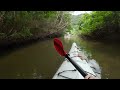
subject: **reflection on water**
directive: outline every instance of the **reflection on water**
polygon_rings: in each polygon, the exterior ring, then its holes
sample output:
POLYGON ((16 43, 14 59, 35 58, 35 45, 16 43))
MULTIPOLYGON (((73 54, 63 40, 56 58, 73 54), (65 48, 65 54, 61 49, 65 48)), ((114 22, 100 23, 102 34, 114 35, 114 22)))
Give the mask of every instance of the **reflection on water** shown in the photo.
MULTIPOLYGON (((54 48, 53 43, 53 39, 49 40, 43 41, 21 48, 10 52, 3 57, 0 57, 0 78, 5 78, 9 79, 14 78, 20 79, 24 78, 31 79, 47 79, 52 78, 55 73, 63 61, 64 59, 64 57, 62 57, 58 54, 54 48)), ((68 39, 64 39, 63 37, 59 38, 62 40, 64 47, 64 49, 68 52, 70 49, 73 42, 75 42, 83 49, 89 54, 89 56, 96 60, 98 62, 102 69, 102 78, 108 79, 111 78, 120 78, 120 69, 119 71, 120 65, 120 49, 119 44, 109 43, 104 43, 92 41, 89 41, 83 40, 77 37, 72 38, 68 39)))
POLYGON ((32 79, 37 77, 38 78, 44 78, 42 79, 51 78, 53 76, 56 70, 59 66, 59 65, 62 61, 64 59, 60 60, 62 58, 58 56, 58 55, 54 49, 53 44, 53 40, 47 40, 45 41, 39 42, 28 46, 20 49, 20 47, 18 50, 14 50, 12 53, 12 50, 9 54, 5 54, 7 55, 3 57, 0 57, 0 78, 25 78, 29 79, 29 78, 31 79, 32 77, 32 79))
POLYGON ((70 41, 68 42, 70 43, 75 42, 81 47, 88 53, 92 56, 91 57, 97 61, 101 67, 102 71, 102 78, 107 79, 116 79, 120 78, 120 69, 119 71, 120 65, 120 43, 112 43, 108 42, 104 43, 104 42, 91 41, 83 40, 79 38, 74 38, 70 41))

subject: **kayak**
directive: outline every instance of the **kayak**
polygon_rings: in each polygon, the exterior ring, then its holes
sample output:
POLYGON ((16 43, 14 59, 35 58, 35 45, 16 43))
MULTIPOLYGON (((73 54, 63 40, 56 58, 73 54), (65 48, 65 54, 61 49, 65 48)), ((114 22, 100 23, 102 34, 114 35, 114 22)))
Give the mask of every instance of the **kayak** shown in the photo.
MULTIPOLYGON (((55 74, 52 79, 84 79, 84 78, 78 71, 71 63, 66 57, 64 62, 63 60, 63 62, 61 66, 60 66, 55 74)), ((88 74, 90 74, 96 77, 97 76, 93 69, 94 69, 92 66, 92 64, 89 64, 88 61, 87 57, 84 57, 84 58, 79 55, 83 54, 82 50, 78 47, 76 43, 74 42, 72 45, 72 46, 68 54, 69 54, 70 58, 72 58, 84 71, 88 74)), ((99 72, 98 74, 100 74, 99 72)), ((99 78, 101 78, 100 76, 99 78)))

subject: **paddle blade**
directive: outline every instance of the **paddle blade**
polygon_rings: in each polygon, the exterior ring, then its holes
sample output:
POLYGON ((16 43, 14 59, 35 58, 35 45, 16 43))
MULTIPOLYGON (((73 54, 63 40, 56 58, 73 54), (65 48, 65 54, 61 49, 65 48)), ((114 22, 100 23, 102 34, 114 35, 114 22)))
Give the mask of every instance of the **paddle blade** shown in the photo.
POLYGON ((62 42, 57 38, 54 38, 54 46, 57 51, 61 56, 65 56, 66 54, 66 53, 63 48, 62 42))

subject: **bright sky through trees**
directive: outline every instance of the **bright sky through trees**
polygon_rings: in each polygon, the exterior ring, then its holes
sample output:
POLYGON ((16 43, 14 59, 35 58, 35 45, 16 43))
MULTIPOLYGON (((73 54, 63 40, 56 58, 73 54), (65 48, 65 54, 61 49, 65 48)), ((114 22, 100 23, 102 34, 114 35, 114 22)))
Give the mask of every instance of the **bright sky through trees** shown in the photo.
POLYGON ((70 14, 75 15, 77 15, 85 13, 90 13, 92 11, 75 11, 70 14))

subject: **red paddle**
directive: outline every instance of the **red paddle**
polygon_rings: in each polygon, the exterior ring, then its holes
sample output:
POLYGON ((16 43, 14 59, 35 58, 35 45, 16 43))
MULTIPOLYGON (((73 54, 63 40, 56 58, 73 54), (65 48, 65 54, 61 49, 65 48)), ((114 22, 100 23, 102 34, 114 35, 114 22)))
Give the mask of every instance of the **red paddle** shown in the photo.
POLYGON ((73 62, 75 61, 71 59, 68 54, 64 51, 62 42, 57 38, 54 38, 54 46, 57 52, 62 56, 66 57, 73 65, 80 73, 84 78, 87 74, 76 62, 73 62))

